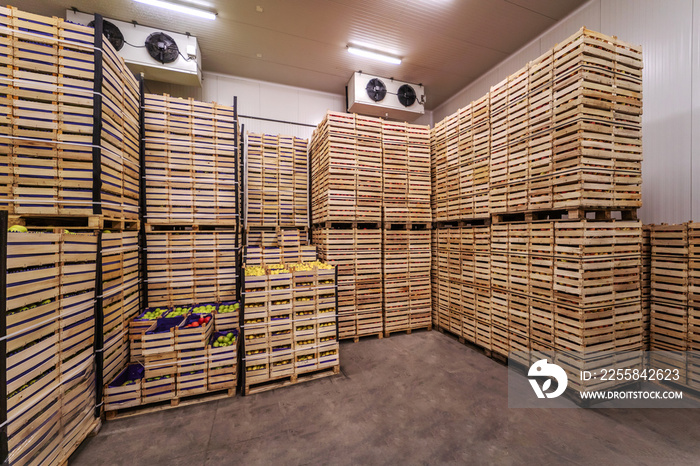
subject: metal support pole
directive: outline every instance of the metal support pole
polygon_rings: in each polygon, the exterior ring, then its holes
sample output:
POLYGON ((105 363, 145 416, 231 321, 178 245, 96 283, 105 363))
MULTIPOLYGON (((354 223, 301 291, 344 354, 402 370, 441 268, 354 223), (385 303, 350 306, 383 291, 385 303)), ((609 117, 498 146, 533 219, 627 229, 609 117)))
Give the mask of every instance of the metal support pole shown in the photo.
POLYGON ((140 105, 139 116, 140 129, 139 130, 139 148, 140 152, 139 161, 140 165, 139 172, 139 184, 140 206, 139 216, 140 220, 139 242, 140 276, 140 301, 141 309, 146 309, 148 305, 147 278, 148 280, 147 242, 147 237, 145 228, 147 216, 146 184, 145 151, 145 99, 144 95, 145 89, 144 77, 140 74, 139 79, 140 105))
MULTIPOLYGON (((0 373, 2 378, 6 381, 7 359, 7 348, 6 343, 7 329, 6 314, 7 292, 6 286, 7 280, 7 258, 8 236, 8 211, 0 211, 0 373)), ((7 430, 6 422, 8 418, 7 407, 7 383, 0 383, 0 423, 2 427, 0 431, 0 457, 3 461, 3 464, 9 463, 9 452, 7 430)))
POLYGON ((94 22, 94 65, 93 108, 92 148, 93 168, 93 184, 92 191, 93 213, 97 215, 102 214, 101 197, 102 175, 101 159, 102 107, 103 57, 102 51, 103 45, 103 19, 101 15, 95 13, 94 22))
POLYGON ((336 343, 339 343, 339 318, 338 313, 339 315, 338 304, 338 293, 339 289, 338 282, 338 270, 337 266, 334 266, 335 270, 335 306, 336 328, 336 343))
POLYGON ((102 231, 98 231, 97 236, 96 266, 95 301, 94 313, 95 329, 94 342, 95 364, 96 368, 95 417, 100 417, 103 392, 104 337, 103 297, 102 254, 102 231))

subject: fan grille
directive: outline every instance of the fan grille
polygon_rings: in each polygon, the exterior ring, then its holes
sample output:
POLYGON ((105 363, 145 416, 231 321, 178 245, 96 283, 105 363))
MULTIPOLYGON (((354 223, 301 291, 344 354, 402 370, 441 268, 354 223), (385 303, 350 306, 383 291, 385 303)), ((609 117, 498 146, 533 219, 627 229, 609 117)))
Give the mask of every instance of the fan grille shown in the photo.
POLYGON ((412 86, 404 84, 399 89, 397 94, 399 102, 405 107, 409 107, 414 104, 417 98, 416 93, 412 86))
POLYGON ((367 84, 366 89, 368 97, 375 102, 378 102, 384 99, 387 93, 386 85, 378 78, 372 78, 367 84))
MULTIPOLYGON (((123 48, 124 44, 124 39, 123 35, 118 27, 114 24, 107 20, 103 20, 103 34, 117 51, 119 51, 123 48)), ((91 21, 87 26, 94 28, 95 22, 91 21)))
POLYGON ((171 63, 177 60, 179 53, 178 47, 173 38, 162 32, 156 32, 149 35, 145 42, 145 45, 150 56, 155 59, 164 64, 171 63))

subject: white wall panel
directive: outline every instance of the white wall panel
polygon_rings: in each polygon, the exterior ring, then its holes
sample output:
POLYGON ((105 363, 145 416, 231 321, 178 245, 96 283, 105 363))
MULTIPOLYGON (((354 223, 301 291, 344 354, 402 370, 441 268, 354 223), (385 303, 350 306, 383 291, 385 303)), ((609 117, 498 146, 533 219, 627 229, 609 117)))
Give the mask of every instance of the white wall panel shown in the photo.
POLYGON ((288 122, 282 123, 241 117, 241 123, 246 125, 246 131, 259 133, 280 134, 309 138, 314 128, 305 125, 317 125, 328 110, 343 111, 345 101, 344 96, 230 76, 204 72, 204 83, 214 82, 217 84, 203 86, 203 100, 230 104, 234 95, 238 97, 239 113, 246 116, 288 122))
POLYGON ((643 131, 644 151, 642 199, 644 204, 640 215, 645 223, 673 223, 687 221, 691 216, 691 105, 691 44, 693 22, 692 0, 668 0, 661 2, 654 0, 601 0, 601 32, 617 36, 624 41, 642 45, 644 62, 643 79, 643 131))
POLYGON ((433 112, 431 111, 426 110, 424 114, 411 123, 414 124, 427 125, 432 127, 434 123, 433 116, 433 112))

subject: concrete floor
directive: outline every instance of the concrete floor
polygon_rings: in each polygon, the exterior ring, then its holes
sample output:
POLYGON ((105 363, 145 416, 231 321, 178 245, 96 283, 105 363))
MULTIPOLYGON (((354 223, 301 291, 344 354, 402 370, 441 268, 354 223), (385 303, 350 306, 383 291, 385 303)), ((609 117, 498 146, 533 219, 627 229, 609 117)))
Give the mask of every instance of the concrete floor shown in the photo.
POLYGON ((341 375, 247 397, 238 397, 107 422, 96 437, 88 439, 73 456, 71 465, 180 465, 423 464, 593 464, 636 465, 645 464, 700 465, 700 409, 633 410, 593 409, 507 409, 507 368, 440 332, 420 332, 409 335, 397 334, 385 340, 371 339, 341 345, 341 375))

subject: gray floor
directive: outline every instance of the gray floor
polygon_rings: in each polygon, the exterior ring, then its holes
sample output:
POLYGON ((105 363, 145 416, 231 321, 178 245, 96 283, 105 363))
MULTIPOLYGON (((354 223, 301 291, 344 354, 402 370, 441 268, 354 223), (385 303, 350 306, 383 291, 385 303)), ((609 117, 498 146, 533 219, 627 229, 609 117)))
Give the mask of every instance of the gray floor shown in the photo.
POLYGON ((448 336, 432 331, 341 344, 342 375, 247 397, 240 397, 107 422, 97 436, 86 441, 71 459, 74 465, 122 464, 127 465, 209 465, 242 464, 246 465, 355 464, 629 464, 700 464, 700 409, 666 410, 558 409, 507 409, 507 369, 448 336))

